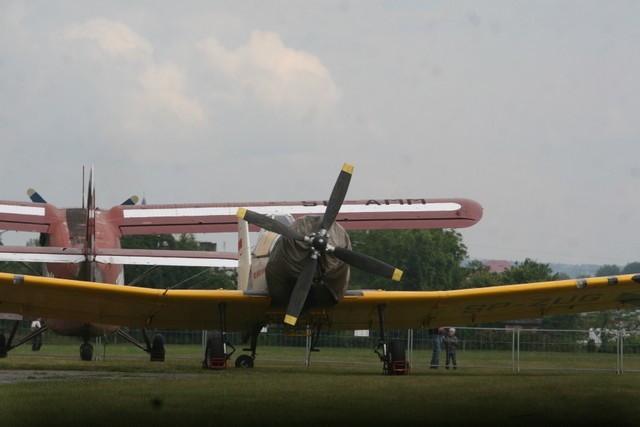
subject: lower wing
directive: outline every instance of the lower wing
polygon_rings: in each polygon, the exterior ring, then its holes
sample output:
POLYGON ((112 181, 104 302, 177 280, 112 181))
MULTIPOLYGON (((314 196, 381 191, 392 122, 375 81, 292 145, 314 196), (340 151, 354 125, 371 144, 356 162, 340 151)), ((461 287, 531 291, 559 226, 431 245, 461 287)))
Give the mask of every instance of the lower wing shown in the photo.
MULTIPOLYGON (((640 274, 469 289, 445 291, 350 291, 334 308, 327 310, 315 310, 300 319, 301 324, 320 318, 328 321, 330 329, 372 329, 378 327, 378 306, 386 307, 387 328, 429 328, 447 325, 462 325, 615 309, 640 307, 640 274)), ((235 290, 175 290, 153 289, 52 278, 0 273, 0 312, 12 313, 35 317, 45 317, 138 327, 189 329, 220 329, 219 306, 225 304, 228 330, 248 330, 258 324, 283 318, 283 310, 270 308, 270 299, 266 293, 235 290)))
POLYGON ((364 329, 375 328, 378 323, 377 305, 385 304, 388 328, 431 328, 443 326, 458 326, 512 320, 617 309, 640 308, 640 274, 619 276, 578 279, 444 291, 352 291, 332 310, 331 319, 332 327, 338 329, 364 329))
POLYGON ((174 290, 156 289, 16 274, 0 273, 0 312, 20 314, 25 317, 40 317, 125 326, 176 329, 220 329, 218 306, 225 303, 227 307, 227 327, 232 330, 246 330, 263 320, 268 310, 270 299, 264 294, 260 294, 233 290, 174 290))

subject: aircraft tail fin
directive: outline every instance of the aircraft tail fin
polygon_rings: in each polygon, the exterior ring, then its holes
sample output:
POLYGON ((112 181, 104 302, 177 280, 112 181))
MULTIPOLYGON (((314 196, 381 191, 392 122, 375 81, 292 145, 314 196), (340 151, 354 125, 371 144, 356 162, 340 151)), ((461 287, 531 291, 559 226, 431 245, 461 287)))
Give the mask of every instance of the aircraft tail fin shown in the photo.
POLYGON ((95 214, 96 216, 95 195, 95 185, 93 179, 93 167, 91 167, 89 177, 87 196, 87 204, 86 231, 85 250, 87 274, 87 280, 91 281, 95 281, 95 243, 96 227, 95 223, 96 221, 95 214))
POLYGON ((251 253, 248 222, 238 218, 238 274, 237 278, 238 282, 237 284, 238 290, 249 290, 253 288, 251 281, 250 273, 251 269, 251 253))

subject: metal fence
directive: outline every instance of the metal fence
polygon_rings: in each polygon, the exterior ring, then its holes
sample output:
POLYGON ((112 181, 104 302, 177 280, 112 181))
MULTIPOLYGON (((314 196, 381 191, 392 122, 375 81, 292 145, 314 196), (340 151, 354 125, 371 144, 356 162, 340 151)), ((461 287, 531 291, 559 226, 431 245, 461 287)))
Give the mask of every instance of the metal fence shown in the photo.
MULTIPOLYGON (((458 368, 493 369, 503 369, 519 372, 525 370, 588 370, 611 371, 619 374, 640 372, 640 331, 610 330, 563 330, 507 328, 472 328, 456 327, 456 334, 459 340, 457 354, 458 368)), ((347 363, 380 364, 373 351, 380 339, 377 331, 324 331, 317 341, 317 347, 323 351, 316 354, 311 351, 311 337, 307 334, 289 335, 282 328, 275 326, 260 334, 258 341, 258 362, 263 361, 281 363, 347 363)), ((150 337, 159 332, 164 335, 167 348, 167 358, 202 359, 206 335, 205 331, 164 330, 150 332, 150 337)), ((405 341, 407 350, 407 358, 414 369, 429 369, 433 345, 433 336, 429 330, 415 330, 396 330, 387 332, 387 338, 405 341)), ((42 338, 43 347, 38 353, 32 352, 29 342, 9 353, 28 355, 77 357, 76 345, 80 344, 79 338, 59 336, 47 331, 42 338)), ((119 336, 98 338, 94 342, 96 358, 115 357, 146 358, 146 354, 136 349, 119 336)), ((238 349, 236 356, 243 353, 242 333, 228 333, 229 341, 238 349)), ((29 322, 23 322, 16 335, 21 338, 29 332, 29 322)), ((125 329, 130 335, 142 342, 143 336, 139 330, 125 329)), ((1 320, 0 328, 7 335, 11 328, 7 321, 1 320)), ((443 349, 440 359, 443 368, 445 355, 443 349)))
MULTIPOLYGON (((459 366, 482 368, 503 368, 518 372, 525 370, 590 370, 613 371, 621 374, 627 372, 640 372, 640 331, 610 330, 596 331, 590 330, 524 329, 520 328, 455 328, 459 341, 457 355, 459 366)), ((424 349, 425 344, 430 347, 426 341, 424 331, 410 331, 407 335, 413 335, 414 348, 424 349)))

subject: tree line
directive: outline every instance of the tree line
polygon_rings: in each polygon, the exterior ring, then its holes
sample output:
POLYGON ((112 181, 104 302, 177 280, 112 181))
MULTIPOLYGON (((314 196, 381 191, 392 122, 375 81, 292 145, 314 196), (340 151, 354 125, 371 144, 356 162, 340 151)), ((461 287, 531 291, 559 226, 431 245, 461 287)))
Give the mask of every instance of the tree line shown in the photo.
MULTIPOLYGON (((352 249, 378 259, 403 270, 403 279, 398 283, 352 268, 350 287, 357 289, 381 289, 413 291, 460 289, 567 279, 567 275, 555 272, 549 265, 527 258, 521 262, 515 262, 512 267, 502 272, 493 272, 482 260, 469 260, 467 249, 460 233, 452 229, 429 229, 425 230, 379 230, 350 232, 352 249)), ((128 284, 134 283, 139 286, 158 288, 175 287, 182 288, 227 289, 236 288, 237 275, 234 270, 199 267, 165 267, 158 268, 136 265, 125 265, 125 277, 128 284)), ((122 248, 152 249, 201 250, 200 245, 193 234, 166 235, 131 235, 121 237, 122 248)), ((595 276, 603 276, 636 273, 640 273, 640 262, 632 262, 623 267, 615 265, 602 265, 595 276)), ((0 262, 1 270, 26 274, 38 274, 42 270, 38 265, 13 262, 0 262)), ((38 245, 37 240, 31 240, 28 245, 38 245)))

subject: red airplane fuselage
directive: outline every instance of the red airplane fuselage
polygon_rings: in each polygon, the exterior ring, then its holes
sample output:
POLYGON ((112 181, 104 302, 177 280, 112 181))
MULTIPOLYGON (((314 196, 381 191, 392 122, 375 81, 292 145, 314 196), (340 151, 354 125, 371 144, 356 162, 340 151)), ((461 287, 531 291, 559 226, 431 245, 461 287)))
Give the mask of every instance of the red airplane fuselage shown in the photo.
MULTIPOLYGON (((120 248, 120 237, 119 230, 111 224, 100 210, 93 210, 95 221, 87 221, 88 215, 87 209, 81 208, 58 209, 48 205, 47 210, 52 220, 48 233, 41 235, 41 245, 46 246, 76 248, 86 255, 86 261, 79 263, 48 263, 44 265, 44 275, 60 278, 97 281, 105 283, 124 284, 123 266, 115 264, 102 264, 91 261, 95 258, 91 247, 112 248, 120 248), (87 244, 87 240, 96 239, 92 244, 87 244), (95 229, 88 232, 89 227, 95 229)), ((86 340, 92 337, 114 333, 120 326, 74 322, 56 319, 46 319, 47 326, 57 334, 69 336, 79 336, 86 340)))

